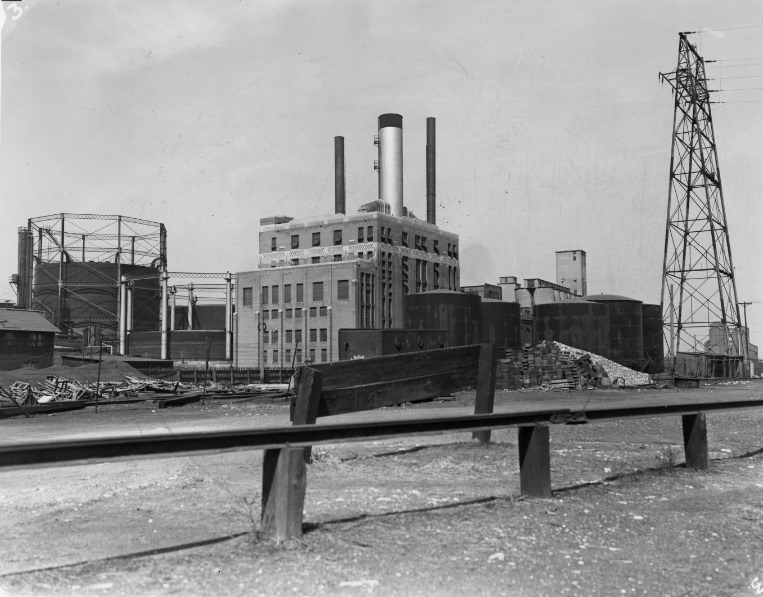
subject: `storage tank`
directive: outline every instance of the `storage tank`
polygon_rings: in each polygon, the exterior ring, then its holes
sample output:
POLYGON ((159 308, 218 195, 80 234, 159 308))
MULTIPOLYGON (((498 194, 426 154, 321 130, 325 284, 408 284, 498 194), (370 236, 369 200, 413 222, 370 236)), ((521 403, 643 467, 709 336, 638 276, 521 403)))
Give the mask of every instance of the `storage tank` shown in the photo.
POLYGON ((533 297, 530 290, 526 288, 517 288, 515 292, 515 298, 519 305, 524 308, 531 309, 533 305, 533 297))
POLYGON ((652 304, 642 304, 642 313, 643 347, 646 364, 645 371, 651 374, 655 374, 664 371, 664 344, 663 327, 662 310, 660 305, 652 304))
POLYGON ((480 306, 480 320, 481 342, 492 343, 501 348, 518 348, 522 347, 521 331, 520 308, 519 303, 502 301, 494 299, 482 299, 480 306))
POLYGON ((534 290, 534 295, 533 299, 535 305, 557 302, 554 289, 545 287, 539 287, 534 290))
MULTIPOLYGON (((71 262, 62 264, 48 263, 36 266, 33 284, 35 307, 52 314, 54 321, 64 330, 97 323, 103 329, 112 329, 116 333, 118 325, 119 265, 115 263, 91 262, 71 262), (58 286, 59 272, 62 278, 63 292, 60 299, 58 286)), ((133 281, 133 331, 157 330, 159 325, 160 293, 159 272, 152 267, 122 264, 121 275, 140 277, 153 276, 149 279, 141 279, 133 281)))
POLYGON ((447 290, 436 290, 429 292, 405 295, 403 305, 404 320, 406 329, 444 329, 448 330, 449 345, 453 347, 480 343, 480 304, 481 300, 478 295, 447 290))
POLYGON ((643 337, 642 304, 639 300, 617 295, 600 294, 582 297, 589 301, 607 305, 609 309, 609 354, 603 355, 619 363, 632 368, 641 369, 644 364, 643 337))
POLYGON ((536 338, 538 342, 545 341, 557 341, 570 346, 600 355, 605 356, 609 355, 609 309, 607 305, 578 299, 557 302, 534 306, 536 338))

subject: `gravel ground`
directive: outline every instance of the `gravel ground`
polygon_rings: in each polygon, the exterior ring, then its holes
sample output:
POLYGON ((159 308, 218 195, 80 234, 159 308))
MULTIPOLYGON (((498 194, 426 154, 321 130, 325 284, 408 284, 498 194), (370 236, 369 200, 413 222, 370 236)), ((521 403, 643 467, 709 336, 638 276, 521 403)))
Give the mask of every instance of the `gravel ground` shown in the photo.
MULTIPOLYGON (((249 451, 0 471, 0 554, 0 594, 17 595, 473 595, 731 595, 763 574, 763 414, 760 409, 708 415, 711 470, 700 472, 683 469, 680 416, 553 427, 551 435, 553 499, 522 499, 519 494, 516 430, 495 431, 490 446, 477 445, 464 433, 316 447, 309 472, 305 516, 307 531, 302 539, 278 546, 258 536, 261 453, 249 451)), ((218 403, 157 411, 148 405, 1 421, 1 441, 118 433, 127 428, 143 432, 285 424, 286 404, 218 403)), ((374 412, 380 417, 431 415, 467 408, 474 395, 464 394, 451 401, 374 412)), ((540 392, 498 393, 497 409, 544 398, 540 392)), ((698 392, 760 394, 757 386, 719 386, 698 392)))

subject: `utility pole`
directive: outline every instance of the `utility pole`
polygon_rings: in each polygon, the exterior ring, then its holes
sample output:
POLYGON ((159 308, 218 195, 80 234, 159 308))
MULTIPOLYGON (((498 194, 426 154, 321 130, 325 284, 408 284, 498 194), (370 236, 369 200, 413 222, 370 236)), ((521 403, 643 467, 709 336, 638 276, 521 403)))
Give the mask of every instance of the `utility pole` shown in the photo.
POLYGON ((743 356, 741 342, 741 327, 734 273, 711 110, 711 91, 707 87, 705 61, 687 37, 692 32, 681 32, 679 36, 678 64, 674 72, 660 75, 661 80, 670 84, 674 92, 674 113, 661 300, 666 344, 670 338, 667 357, 674 361, 679 352, 698 353, 712 352, 733 356, 743 356), (732 337, 731 344, 719 339, 732 337), (675 286, 675 293, 670 292, 670 286, 675 286), (676 319, 670 321, 673 312, 676 319))
POLYGON ((748 365, 748 375, 752 374, 751 373, 751 366, 749 354, 749 329, 747 321, 747 306, 751 305, 751 302, 743 302, 739 304, 743 307, 744 325, 744 349, 745 359, 748 365))

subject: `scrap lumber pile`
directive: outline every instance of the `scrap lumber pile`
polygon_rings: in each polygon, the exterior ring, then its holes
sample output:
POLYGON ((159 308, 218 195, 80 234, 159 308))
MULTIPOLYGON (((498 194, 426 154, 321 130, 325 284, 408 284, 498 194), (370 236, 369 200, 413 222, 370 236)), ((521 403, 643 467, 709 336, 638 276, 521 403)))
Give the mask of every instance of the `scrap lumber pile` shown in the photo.
POLYGON ((497 374, 497 387, 511 390, 535 387, 553 390, 580 389, 592 387, 611 387, 614 381, 618 381, 621 385, 637 385, 650 383, 649 376, 629 369, 600 356, 555 342, 543 342, 534 347, 528 344, 520 349, 507 349, 504 358, 499 360, 497 374))

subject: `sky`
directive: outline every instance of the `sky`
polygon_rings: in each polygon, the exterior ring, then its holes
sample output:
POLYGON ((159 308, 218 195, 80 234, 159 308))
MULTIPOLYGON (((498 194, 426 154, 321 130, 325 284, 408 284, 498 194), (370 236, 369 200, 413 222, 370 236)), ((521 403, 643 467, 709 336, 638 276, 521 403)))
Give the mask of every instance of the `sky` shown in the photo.
POLYGON ((658 73, 675 70, 680 31, 697 31, 690 37, 706 60, 719 92, 713 115, 739 301, 753 302, 747 311, 753 342, 763 343, 763 281, 757 272, 763 248, 761 190, 763 178, 763 5, 760 1, 572 0, 368 0, 266 0, 211 3, 191 0, 24 0, 3 3, 0 87, 0 298, 16 298, 7 280, 17 269, 17 229, 30 218, 59 212, 117 214, 161 222, 167 227, 169 271, 234 272, 256 269, 259 218, 274 215, 309 216, 333 213, 333 137, 345 137, 348 213, 378 196, 373 139, 379 114, 394 112, 403 115, 405 205, 421 218, 426 217, 425 174, 426 117, 437 118, 437 225, 460 236, 462 284, 497 283, 499 276, 555 280, 555 251, 577 249, 587 251, 588 292, 621 294, 654 304, 660 302, 673 113, 672 88, 660 84, 658 73))

